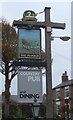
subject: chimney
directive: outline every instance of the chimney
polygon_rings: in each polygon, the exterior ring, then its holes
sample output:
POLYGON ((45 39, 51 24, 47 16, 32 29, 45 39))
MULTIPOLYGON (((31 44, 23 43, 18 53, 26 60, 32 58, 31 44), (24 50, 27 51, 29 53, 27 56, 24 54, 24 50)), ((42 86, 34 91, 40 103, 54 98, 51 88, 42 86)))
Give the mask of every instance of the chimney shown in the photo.
POLYGON ((68 81, 68 77, 67 72, 66 70, 65 73, 62 74, 62 82, 64 82, 68 81))

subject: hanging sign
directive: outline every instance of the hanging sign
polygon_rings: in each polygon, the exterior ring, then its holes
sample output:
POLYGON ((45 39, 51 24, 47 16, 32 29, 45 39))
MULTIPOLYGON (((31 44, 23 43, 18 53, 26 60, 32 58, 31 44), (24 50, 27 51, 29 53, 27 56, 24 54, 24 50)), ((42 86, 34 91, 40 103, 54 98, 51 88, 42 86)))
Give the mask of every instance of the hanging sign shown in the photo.
POLYGON ((18 57, 21 58, 29 58, 34 59, 32 58, 36 59, 40 59, 41 44, 41 30, 39 29, 22 29, 20 28, 18 29, 19 33, 18 31, 19 35, 19 50, 17 51, 19 51, 18 55, 19 53, 18 57))
POLYGON ((41 103, 42 101, 42 71, 40 70, 26 70, 20 69, 18 72, 18 102, 21 103, 33 103, 36 98, 37 102, 41 103))

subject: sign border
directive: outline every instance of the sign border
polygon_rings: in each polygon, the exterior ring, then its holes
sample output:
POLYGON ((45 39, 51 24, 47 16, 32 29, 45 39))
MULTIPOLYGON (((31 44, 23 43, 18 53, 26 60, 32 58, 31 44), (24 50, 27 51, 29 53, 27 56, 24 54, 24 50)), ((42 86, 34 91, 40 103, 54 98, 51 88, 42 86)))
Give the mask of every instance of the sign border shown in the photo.
MULTIPOLYGON (((42 88, 43 90, 42 83, 42 69, 37 69, 39 70, 33 69, 22 69, 20 68, 18 72, 21 71, 40 71, 41 73, 40 80, 41 78, 41 91, 40 89, 41 93, 41 100, 37 100, 38 103, 42 103, 43 101, 43 94, 42 90, 43 92, 42 88)), ((18 90, 17 91, 18 99, 18 103, 34 103, 34 100, 30 101, 31 102, 25 101, 27 102, 23 101, 20 101, 19 98, 19 94, 18 90)), ((17 89, 19 88, 19 79, 17 82, 17 86, 18 88, 17 89)))
MULTIPOLYGON (((23 27, 18 27, 18 58, 21 59, 41 59, 41 29, 39 28, 33 28, 27 27, 29 28, 23 27), (35 55, 37 54, 34 54, 28 57, 28 55, 27 57, 25 53, 25 56, 20 56, 20 46, 19 41, 20 43, 19 35, 19 31, 20 29, 27 30, 36 30, 40 31, 40 38, 39 43, 40 41, 40 46, 38 47, 40 47, 38 56, 35 55)), ((29 55, 31 54, 26 54, 29 55)))

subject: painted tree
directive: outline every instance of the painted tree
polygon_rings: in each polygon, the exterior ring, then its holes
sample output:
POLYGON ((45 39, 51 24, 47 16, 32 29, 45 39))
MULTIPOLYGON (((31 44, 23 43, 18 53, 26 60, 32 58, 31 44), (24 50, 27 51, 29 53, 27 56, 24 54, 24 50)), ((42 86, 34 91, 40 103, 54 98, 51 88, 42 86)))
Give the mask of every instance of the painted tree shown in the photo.
POLYGON ((9 113, 9 107, 10 93, 9 91, 12 80, 16 75, 17 73, 17 69, 14 69, 16 68, 12 66, 12 62, 14 58, 15 59, 17 56, 17 36, 16 31, 6 20, 2 18, 0 24, 1 28, 1 32, 0 32, 2 35, 0 42, 0 46, 2 43, 2 57, 0 58, 1 62, 0 71, 5 77, 5 86, 4 99, 5 97, 4 102, 4 107, 5 105, 4 109, 5 117, 8 117, 9 113))

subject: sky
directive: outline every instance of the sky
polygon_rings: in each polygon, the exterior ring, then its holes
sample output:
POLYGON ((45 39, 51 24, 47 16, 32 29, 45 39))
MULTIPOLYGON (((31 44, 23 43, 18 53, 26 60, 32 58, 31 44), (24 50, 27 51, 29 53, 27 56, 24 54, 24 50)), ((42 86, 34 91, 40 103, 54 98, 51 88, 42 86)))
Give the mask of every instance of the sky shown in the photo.
MULTIPOLYGON (((57 1, 53 0, 37 0, 37 1, 35 0, 35 2, 27 0, 27 2, 20 0, 22 1, 18 1, 16 0, 16 2, 11 0, 10 2, 8 1, 2 0, 2 1, 0 0, 0 17, 2 16, 7 19, 10 23, 12 26, 13 20, 18 20, 22 18, 25 10, 32 10, 36 12, 37 13, 44 11, 44 8, 47 7, 51 7, 50 13, 51 21, 54 22, 62 23, 66 23, 66 27, 65 30, 57 29, 52 29, 52 36, 60 37, 61 36, 71 36, 71 0, 60 0, 62 1, 56 0, 57 1)), ((61 77, 63 72, 66 71, 68 72, 69 78, 70 80, 71 78, 71 40, 70 40, 66 42, 60 40, 60 38, 54 38, 54 41, 52 41, 52 48, 51 52, 53 61, 52 64, 52 79, 53 87, 60 83, 61 83, 61 77)), ((17 90, 16 83, 16 79, 17 78, 13 79, 11 86, 11 93, 14 94, 16 93, 16 88, 17 90)), ((45 34, 43 28, 42 30, 42 45, 43 51, 45 48, 45 34)), ((39 13, 37 17, 38 21, 44 21, 44 12, 40 14, 39 13)), ((2 88, 3 91, 4 89, 4 77, 2 76, 0 80, 1 84, 2 82, 2 87, 0 89, 0 93, 2 88)), ((43 92, 45 92, 45 76, 43 76, 43 92)))

